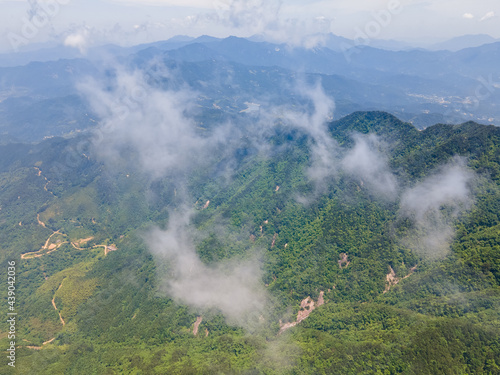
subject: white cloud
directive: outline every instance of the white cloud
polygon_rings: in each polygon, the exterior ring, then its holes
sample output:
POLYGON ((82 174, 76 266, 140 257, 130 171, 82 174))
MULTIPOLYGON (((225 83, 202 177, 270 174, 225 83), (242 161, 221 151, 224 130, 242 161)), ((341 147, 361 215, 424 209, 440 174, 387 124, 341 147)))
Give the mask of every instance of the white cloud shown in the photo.
POLYGON ((342 161, 342 167, 348 173, 361 179, 362 185, 366 184, 369 189, 373 189, 377 195, 390 199, 396 198, 398 184, 396 178, 389 169, 388 159, 382 151, 384 145, 375 134, 365 135, 358 134, 354 136, 355 146, 350 150, 342 161))
POLYGON ((333 119, 333 113, 335 109, 335 101, 325 93, 320 82, 317 82, 314 88, 299 82, 296 89, 298 94, 304 98, 305 102, 312 104, 312 111, 305 110, 301 112, 294 111, 287 108, 283 109, 281 115, 290 125, 303 130, 308 133, 312 140, 311 149, 311 158, 312 162, 307 172, 309 178, 320 186, 326 179, 336 174, 337 167, 336 162, 336 154, 338 149, 338 145, 328 132, 327 123, 333 119))
POLYGON ((484 21, 489 19, 495 17, 495 12, 493 11, 491 11, 487 13, 480 19, 480 21, 484 21))
POLYGON ((474 17, 474 15, 470 13, 464 13, 462 17, 466 19, 473 19, 474 17))
POLYGON ((281 8, 281 2, 274 0, 232 0, 228 2, 220 1, 213 2, 220 21, 224 22, 230 26, 239 29, 244 30, 251 34, 260 34, 265 32, 270 29, 276 28, 281 8))
POLYGON ((141 6, 147 6, 170 7, 185 7, 192 8, 209 9, 213 9, 215 1, 197 0, 110 0, 108 1, 126 5, 141 6))
POLYGON ((218 309, 224 314, 230 323, 238 324, 246 328, 253 328, 252 322, 258 322, 267 301, 267 295, 261 280, 262 274, 259 262, 255 259, 223 261, 213 265, 207 265, 202 263, 196 252, 195 246, 192 240, 193 236, 193 229, 189 225, 190 212, 183 215, 172 213, 169 219, 169 224, 167 230, 156 228, 145 234, 144 238, 148 244, 159 265, 158 270, 161 284, 160 289, 175 300, 199 310, 218 309))
POLYGON ((474 174, 465 167, 465 163, 462 159, 458 158, 440 168, 434 173, 412 188, 403 193, 400 205, 400 217, 410 219, 413 226, 402 241, 407 246, 418 253, 431 258, 442 258, 448 254, 454 233, 453 224, 454 220, 470 207, 474 198, 471 190, 474 174))
POLYGON ((71 47, 76 48, 83 54, 85 53, 88 47, 89 42, 88 37, 89 39, 89 32, 86 28, 75 33, 73 33, 67 36, 64 40, 64 45, 67 46, 71 47))
POLYGON ((404 210, 415 213, 417 220, 422 220, 429 211, 439 210, 444 205, 457 205, 467 200, 470 193, 469 188, 467 184, 471 177, 471 175, 462 165, 452 166, 448 166, 439 173, 427 178, 413 188, 409 190, 403 195, 401 204, 404 210))
MULTIPOLYGON (((186 180, 194 168, 213 168, 214 154, 218 151, 232 156, 233 142, 240 142, 239 133, 232 128, 230 132, 223 124, 209 134, 201 134, 193 117, 197 101, 197 94, 188 88, 174 89, 152 85, 146 75, 141 71, 129 72, 117 68, 115 77, 105 82, 88 79, 79 89, 87 96, 95 113, 99 116, 100 125, 96 132, 95 146, 97 155, 109 166, 124 165, 130 170, 134 165, 146 175, 145 184, 149 183, 148 179, 158 179, 169 175, 177 188, 176 198, 180 203, 175 211, 171 210, 167 230, 154 228, 143 235, 151 253, 155 256, 161 291, 178 302, 188 305, 199 311, 218 309, 225 315, 228 321, 250 329, 263 312, 267 299, 261 280, 262 275, 260 262, 255 259, 232 259, 209 265, 203 263, 196 252, 195 239, 197 232, 190 223, 192 211, 185 207, 192 206, 186 186, 186 180)), ((154 72, 165 81, 173 78, 175 74, 157 64, 154 72)))
MULTIPOLYGON (((188 89, 172 90, 162 90, 149 84, 146 77, 138 71, 132 73, 119 70, 111 90, 106 87, 106 83, 90 79, 80 85, 80 89, 86 94, 94 110, 101 118, 101 126, 98 132, 99 142, 96 146, 98 154, 107 162, 116 164, 138 162, 143 171, 154 179, 159 178, 172 171, 182 171, 199 160, 203 160, 209 144, 216 146, 216 140, 204 138, 196 133, 196 124, 187 114, 193 112, 197 95, 188 89)), ((165 71, 164 78, 168 77, 170 72, 165 71)))

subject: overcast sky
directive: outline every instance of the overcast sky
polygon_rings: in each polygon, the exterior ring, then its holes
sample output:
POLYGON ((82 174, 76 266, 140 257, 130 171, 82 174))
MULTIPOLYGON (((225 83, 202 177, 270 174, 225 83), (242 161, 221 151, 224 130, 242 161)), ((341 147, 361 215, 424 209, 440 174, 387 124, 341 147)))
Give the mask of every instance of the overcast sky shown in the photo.
POLYGON ((500 39, 500 0, 336 0, 331 1, 321 0, 162 0, 0 0, 0 51, 5 52, 37 43, 51 42, 64 43, 84 49, 90 46, 107 42, 128 45, 167 39, 175 35, 249 36, 255 34, 262 34, 277 41, 299 43, 305 35, 317 33, 332 33, 352 39, 358 37, 360 32, 369 33, 371 38, 406 40, 429 37, 444 39, 467 34, 487 34, 500 39))

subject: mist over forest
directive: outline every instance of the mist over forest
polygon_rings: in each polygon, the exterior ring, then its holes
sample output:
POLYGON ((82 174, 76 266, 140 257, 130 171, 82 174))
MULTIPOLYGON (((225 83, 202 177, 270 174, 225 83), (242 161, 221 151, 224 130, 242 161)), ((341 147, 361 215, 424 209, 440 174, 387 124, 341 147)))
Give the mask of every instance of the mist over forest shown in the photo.
MULTIPOLYGON (((11 48, 0 54, 0 276, 7 283, 2 298, 6 318, 0 325, 0 345, 7 354, 0 364, 1 374, 500 374, 500 41, 489 26, 498 16, 488 2, 469 11, 465 0, 456 3, 457 15, 442 23, 458 34, 449 38, 399 38, 383 36, 406 32, 401 23, 421 11, 404 1, 365 5, 337 5, 338 18, 328 18, 333 5, 324 4, 324 15, 307 18, 319 9, 315 0, 308 10, 293 2, 231 1, 205 8, 194 1, 184 6, 165 1, 152 4, 96 2, 95 9, 115 9, 121 18, 112 28, 74 24, 63 32, 63 23, 89 16, 79 5, 53 0, 24 3, 20 26, 6 20, 6 38, 11 48), (155 10, 148 23, 135 24, 133 32, 125 27, 128 17, 139 20, 145 10, 155 10), (152 22, 168 8, 173 13, 170 22, 152 22), (348 19, 357 35, 338 34, 348 19), (179 35, 188 25, 199 34, 194 36, 179 35), (157 33, 177 30, 179 34, 159 39, 157 33), (479 33, 466 33, 466 24, 474 22, 479 33)), ((426 5, 430 21, 445 11, 437 5, 426 5)), ((17 12, 22 4, 7 2, 1 6, 17 12)), ((429 32, 437 26, 429 21, 429 32)))

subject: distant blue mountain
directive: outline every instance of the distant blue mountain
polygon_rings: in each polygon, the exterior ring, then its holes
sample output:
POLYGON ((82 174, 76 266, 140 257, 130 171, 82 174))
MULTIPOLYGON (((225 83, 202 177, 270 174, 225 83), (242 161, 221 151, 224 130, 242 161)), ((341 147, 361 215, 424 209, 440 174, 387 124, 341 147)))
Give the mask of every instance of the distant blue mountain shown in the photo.
POLYGON ((466 48, 470 48, 477 47, 488 44, 500 41, 488 35, 484 34, 478 34, 476 35, 466 35, 453 38, 444 42, 432 45, 429 49, 434 50, 439 50, 458 51, 466 48))
MULTIPOLYGON (((325 90, 337 103, 336 116, 346 115, 355 110, 385 110, 422 128, 435 122, 456 122, 472 120, 500 125, 500 109, 497 104, 500 100, 500 41, 453 52, 444 50, 436 51, 419 50, 393 51, 366 46, 358 46, 346 51, 336 50, 326 47, 309 49, 235 37, 220 39, 207 36, 197 38, 177 37, 164 41, 124 48, 112 45, 90 49, 88 58, 63 59, 56 61, 34 62, 27 65, 0 68, 0 134, 21 138, 25 136, 34 140, 42 136, 64 134, 91 126, 90 115, 82 117, 81 113, 89 113, 88 109, 75 88, 76 79, 86 76, 103 77, 101 59, 137 69, 151 69, 151 61, 161 61, 175 72, 175 78, 158 77, 158 82, 163 82, 164 88, 175 88, 187 84, 200 93, 200 102, 205 111, 214 111, 214 102, 221 108, 219 112, 232 116, 246 108, 245 102, 262 100, 269 103, 282 104, 299 100, 292 86, 299 79, 311 83, 321 81, 325 90), (40 130, 27 134, 23 133, 33 123, 38 124, 40 130)), ((346 40, 331 37, 332 48, 346 40)))

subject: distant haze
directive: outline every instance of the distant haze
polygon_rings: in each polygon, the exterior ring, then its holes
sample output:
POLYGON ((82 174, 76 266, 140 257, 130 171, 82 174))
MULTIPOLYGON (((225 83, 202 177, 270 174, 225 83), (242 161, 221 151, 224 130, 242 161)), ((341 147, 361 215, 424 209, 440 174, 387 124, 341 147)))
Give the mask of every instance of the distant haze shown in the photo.
POLYGON ((354 2, 345 0, 332 1, 316 0, 307 1, 289 0, 121 0, 32 0, 28 1, 10 0, 0 0, 0 51, 7 52, 41 43, 65 44, 84 52, 89 47, 106 43, 129 45, 164 40, 179 34, 197 36, 206 34, 220 37, 261 35, 264 39, 311 47, 322 42, 321 34, 331 33, 351 39, 363 38, 403 40, 418 44, 426 40, 430 44, 441 42, 454 37, 470 34, 485 34, 495 38, 500 38, 498 23, 500 4, 497 0, 485 0, 478 2, 467 0, 440 0, 431 2, 420 0, 359 0, 354 2))

